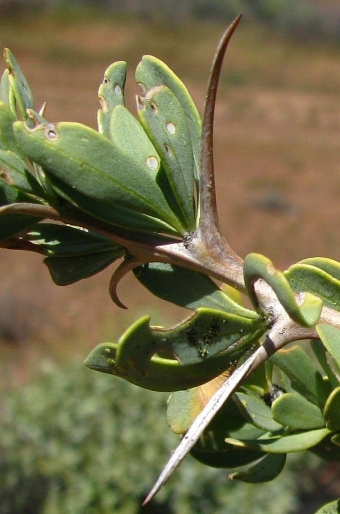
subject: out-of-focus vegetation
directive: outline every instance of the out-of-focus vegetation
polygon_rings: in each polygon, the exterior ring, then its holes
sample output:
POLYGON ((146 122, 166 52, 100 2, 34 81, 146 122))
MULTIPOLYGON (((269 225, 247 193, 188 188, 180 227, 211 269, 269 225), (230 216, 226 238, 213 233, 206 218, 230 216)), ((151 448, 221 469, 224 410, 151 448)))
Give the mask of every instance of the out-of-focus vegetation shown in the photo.
MULTIPOLYGON (((140 512, 151 514, 211 514, 244 514, 250 506, 252 514, 277 514, 279 505, 281 514, 299 512, 301 488, 307 490, 311 483, 311 472, 318 462, 309 455, 307 460, 293 459, 277 481, 271 484, 270 495, 266 484, 254 485, 228 481, 228 472, 205 467, 190 458, 183 463, 169 483, 149 506, 141 511, 141 501, 177 440, 165 424, 166 395, 142 390, 118 379, 83 370, 79 366, 60 371, 51 369, 35 383, 8 393, 2 401, 0 421, 0 514, 136 514, 140 512)), ((305 504, 303 512, 309 512, 305 504)))
POLYGON ((194 19, 226 21, 242 12, 249 18, 260 20, 277 31, 303 39, 311 39, 318 35, 326 34, 338 42, 340 38, 340 10, 335 1, 327 0, 188 0, 183 0, 174 4, 173 0, 161 0, 157 2, 146 0, 56 0, 0 0, 0 15, 17 15, 44 11, 51 14, 68 15, 73 14, 78 16, 81 9, 83 13, 88 12, 106 15, 110 12, 116 15, 131 16, 146 20, 164 20, 172 24, 178 24, 194 19))

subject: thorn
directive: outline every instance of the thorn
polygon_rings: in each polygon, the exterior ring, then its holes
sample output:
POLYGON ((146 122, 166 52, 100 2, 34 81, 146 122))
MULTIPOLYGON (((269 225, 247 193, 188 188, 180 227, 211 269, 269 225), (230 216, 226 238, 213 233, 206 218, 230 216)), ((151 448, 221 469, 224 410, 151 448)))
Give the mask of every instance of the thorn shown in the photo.
POLYGON ((217 48, 210 74, 203 119, 201 155, 200 161, 201 185, 200 197, 202 213, 200 223, 200 229, 210 234, 213 225, 215 232, 219 233, 219 226, 217 210, 215 186, 214 173, 213 140, 213 134, 214 116, 217 91, 220 75, 225 53, 228 45, 233 34, 240 21, 242 15, 239 15, 231 24, 224 33, 217 48))
POLYGON ((132 257, 128 257, 122 262, 120 266, 116 269, 111 278, 109 287, 109 291, 111 298, 115 304, 119 307, 123 309, 128 309, 121 301, 118 296, 117 291, 117 287, 119 282, 128 272, 141 265, 146 263, 148 261, 141 261, 136 259, 132 257))
POLYGON ((39 111, 39 113, 42 117, 43 116, 45 115, 46 107, 46 103, 45 101, 39 111))
POLYGON ((147 504, 157 493, 167 481, 195 444, 203 432, 226 401, 233 393, 247 374, 255 361, 259 352, 262 352, 263 348, 262 347, 252 354, 239 368, 237 368, 215 393, 195 420, 171 456, 156 482, 143 502, 143 506, 147 504))

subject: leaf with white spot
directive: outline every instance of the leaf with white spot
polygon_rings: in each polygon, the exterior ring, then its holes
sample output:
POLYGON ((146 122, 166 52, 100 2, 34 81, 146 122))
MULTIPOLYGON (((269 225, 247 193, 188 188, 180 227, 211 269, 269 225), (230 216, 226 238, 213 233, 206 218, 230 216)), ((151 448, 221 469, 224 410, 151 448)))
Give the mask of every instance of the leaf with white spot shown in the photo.
POLYGON ((8 72, 8 77, 9 85, 13 94, 9 97, 14 99, 15 104, 11 106, 13 113, 19 115, 21 119, 26 120, 27 118, 26 109, 34 109, 34 101, 32 92, 26 79, 21 69, 13 55, 9 49, 5 49, 4 54, 8 72))
POLYGON ((124 105, 124 89, 126 78, 127 63, 123 61, 118 61, 109 66, 109 67, 105 72, 103 81, 99 88, 98 95, 101 107, 98 111, 98 131, 108 138, 110 138, 110 125, 112 112, 117 105, 124 105))
POLYGON ((195 203, 194 199, 195 177, 194 173, 195 163, 193 150, 191 144, 189 128, 186 115, 180 103, 173 92, 165 86, 160 86, 152 89, 144 96, 138 97, 138 113, 142 123, 149 137, 155 146, 161 158, 171 190, 176 200, 178 213, 189 232, 196 229, 195 203))
POLYGON ((185 234, 185 229, 168 205, 157 183, 156 173, 152 173, 146 162, 141 162, 135 159, 134 154, 130 155, 130 145, 124 150, 94 130, 81 124, 63 122, 56 125, 42 125, 30 130, 25 123, 17 122, 14 126, 17 139, 22 149, 31 160, 42 166, 49 176, 57 192, 77 207, 111 224, 133 230, 160 232, 181 235, 185 234))
MULTIPOLYGON (((148 55, 144 55, 137 68, 135 76, 137 82, 143 89, 143 96, 145 96, 150 90, 159 86, 166 86, 175 96, 179 102, 185 114, 190 134, 190 144, 193 153, 195 166, 193 172, 198 185, 199 179, 200 156, 201 140, 202 124, 200 116, 193 100, 186 87, 183 83, 169 67, 163 62, 155 57, 148 55)), ((169 119, 170 123, 173 120, 169 119)))

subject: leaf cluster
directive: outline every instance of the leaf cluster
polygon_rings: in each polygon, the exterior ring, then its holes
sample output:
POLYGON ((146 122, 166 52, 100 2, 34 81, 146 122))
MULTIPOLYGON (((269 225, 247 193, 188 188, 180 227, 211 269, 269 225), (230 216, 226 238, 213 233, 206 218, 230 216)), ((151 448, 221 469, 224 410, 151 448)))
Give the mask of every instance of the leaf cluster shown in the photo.
POLYGON ((136 80, 142 91, 137 98, 137 119, 125 107, 126 62, 116 62, 107 69, 99 89, 98 131, 74 122, 50 123, 45 117, 45 105, 37 113, 29 86, 18 64, 9 50, 4 51, 7 67, 0 82, 0 245, 6 248, 34 251, 44 255, 53 280, 61 286, 89 277, 120 259, 110 281, 111 298, 122 307, 115 289, 119 281, 129 271, 156 296, 190 310, 188 318, 173 328, 152 327, 147 317, 135 322, 118 341, 101 344, 91 352, 85 363, 89 368, 123 378, 145 389, 173 392, 167 413, 171 429, 185 435, 147 499, 151 499, 188 452, 207 465, 232 468, 249 465, 248 470, 232 474, 232 478, 249 482, 267 481, 277 476, 284 466, 287 453, 310 450, 325 458, 339 459, 339 391, 340 263, 324 258, 311 258, 294 264, 285 272, 278 271, 267 257, 252 253, 243 260, 232 249, 220 231, 216 205, 213 158, 213 122, 217 85, 225 51, 240 18, 236 18, 221 39, 211 71, 203 120, 183 83, 164 63, 151 56, 144 56, 136 71, 136 80), (282 351, 289 343, 310 339, 317 365, 299 347, 282 351), (244 306, 241 292, 248 297, 250 308, 244 306), (273 373, 279 376, 279 386, 273 380, 273 373))

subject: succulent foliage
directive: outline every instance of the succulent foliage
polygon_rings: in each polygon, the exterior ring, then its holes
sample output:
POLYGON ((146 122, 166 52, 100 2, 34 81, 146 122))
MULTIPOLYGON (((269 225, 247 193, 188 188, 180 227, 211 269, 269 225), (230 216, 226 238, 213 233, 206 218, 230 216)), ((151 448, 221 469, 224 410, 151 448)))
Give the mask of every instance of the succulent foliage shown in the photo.
POLYGON ((243 260, 231 248, 220 232, 216 204, 212 148, 214 108, 219 75, 225 51, 238 22, 238 17, 221 39, 212 67, 203 120, 183 83, 164 63, 151 56, 144 56, 136 71, 136 82, 142 87, 137 102, 137 118, 128 111, 124 102, 126 63, 117 61, 108 68, 99 89, 98 131, 74 122, 50 123, 45 116, 45 106, 36 112, 31 89, 10 50, 5 51, 6 69, 0 82, 0 239, 2 247, 41 253, 56 285, 67 285, 95 274, 119 260, 110 282, 110 293, 113 300, 123 307, 116 293, 117 282, 129 271, 154 295, 188 309, 188 318, 171 329, 151 326, 148 317, 136 321, 117 342, 102 343, 84 361, 89 368, 120 377, 146 389, 172 392, 168 407, 168 422, 172 430, 184 437, 147 499, 154 495, 188 452, 205 465, 232 469, 231 478, 251 483, 266 482, 275 478, 282 471, 288 453, 308 450, 326 459, 339 460, 340 432, 340 263, 324 258, 310 258, 292 265, 284 272, 278 271, 267 257, 252 253, 243 260), (311 341, 309 350, 287 344, 302 340, 311 341), (242 294, 249 298, 252 308, 243 306, 242 294))

